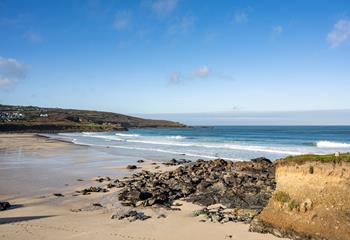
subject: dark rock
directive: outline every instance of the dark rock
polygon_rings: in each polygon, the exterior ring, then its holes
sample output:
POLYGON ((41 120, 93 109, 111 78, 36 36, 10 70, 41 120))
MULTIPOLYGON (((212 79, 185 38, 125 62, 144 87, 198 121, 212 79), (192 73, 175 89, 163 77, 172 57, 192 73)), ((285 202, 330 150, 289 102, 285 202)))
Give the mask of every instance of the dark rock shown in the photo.
POLYGON ((141 160, 136 161, 139 163, 143 163, 145 161, 141 159, 141 160))
POLYGON ((98 177, 97 179, 96 177, 96 181, 100 182, 109 181, 111 180, 110 177, 98 177))
POLYGON ((271 164, 272 164, 271 160, 268 159, 263 157, 258 158, 252 159, 251 160, 252 162, 266 164, 264 163, 271 164))
POLYGON ((129 165, 128 164, 127 169, 132 170, 137 169, 137 166, 135 165, 129 165))
POLYGON ((9 202, 0 202, 0 211, 3 211, 9 209, 11 206, 9 202))
MULTIPOLYGON (((229 208, 242 209, 251 209, 259 211, 265 206, 270 198, 275 187, 274 176, 274 166, 269 160, 262 158, 244 162, 233 162, 220 159, 209 161, 199 160, 190 163, 184 159, 178 160, 174 159, 164 165, 182 165, 173 171, 161 172, 154 172, 144 171, 133 174, 130 178, 117 182, 122 188, 119 194, 119 199, 123 205, 134 206, 144 206, 161 205, 168 208, 171 207, 174 201, 181 198, 194 203, 206 206, 219 203, 229 208)), ((252 217, 230 216, 220 214, 214 217, 218 221, 247 221, 252 217)))
POLYGON ((174 159, 171 160, 167 162, 165 162, 162 164, 169 166, 174 166, 183 164, 192 162, 190 160, 182 159, 178 160, 174 159))
POLYGON ((77 192, 82 194, 84 195, 88 195, 93 192, 108 192, 109 190, 99 187, 90 186, 92 187, 88 188, 87 188, 80 191, 77 191, 77 192))
POLYGON ((57 197, 64 197, 64 195, 60 193, 54 193, 53 195, 57 197))
POLYGON ((142 212, 138 212, 134 210, 131 210, 127 212, 122 214, 116 214, 112 215, 111 219, 116 219, 120 220, 125 219, 129 220, 131 222, 138 220, 139 220, 143 221, 148 219, 152 217, 146 215, 142 212))
POLYGON ((220 206, 218 206, 214 208, 204 208, 193 213, 194 216, 204 215, 212 222, 217 222, 224 223, 232 221, 233 222, 243 222, 247 223, 251 222, 253 218, 259 214, 260 212, 259 210, 249 209, 225 209, 227 208, 220 206))
POLYGON ((103 207, 102 204, 98 203, 93 203, 92 206, 97 207, 103 207))

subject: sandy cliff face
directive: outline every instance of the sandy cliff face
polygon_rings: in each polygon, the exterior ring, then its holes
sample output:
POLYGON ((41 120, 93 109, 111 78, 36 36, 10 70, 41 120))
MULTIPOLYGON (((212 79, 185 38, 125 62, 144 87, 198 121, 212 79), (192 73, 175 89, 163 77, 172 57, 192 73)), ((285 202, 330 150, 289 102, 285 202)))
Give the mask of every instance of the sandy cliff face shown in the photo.
POLYGON ((251 230, 261 232, 271 232, 279 236, 288 236, 294 239, 317 239, 350 240, 350 162, 342 161, 335 162, 307 161, 300 162, 296 161, 285 161, 281 160, 276 162, 276 180, 277 184, 276 189, 266 208, 262 212, 256 220, 252 222, 251 230))

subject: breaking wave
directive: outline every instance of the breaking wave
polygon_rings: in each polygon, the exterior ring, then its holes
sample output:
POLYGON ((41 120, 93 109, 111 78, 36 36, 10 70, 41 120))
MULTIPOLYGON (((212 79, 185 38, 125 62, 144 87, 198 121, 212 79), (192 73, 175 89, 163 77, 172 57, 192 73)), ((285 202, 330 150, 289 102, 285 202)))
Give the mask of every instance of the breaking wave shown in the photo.
POLYGON ((320 148, 350 148, 350 144, 348 143, 335 142, 329 141, 318 141, 316 144, 317 147, 320 148))

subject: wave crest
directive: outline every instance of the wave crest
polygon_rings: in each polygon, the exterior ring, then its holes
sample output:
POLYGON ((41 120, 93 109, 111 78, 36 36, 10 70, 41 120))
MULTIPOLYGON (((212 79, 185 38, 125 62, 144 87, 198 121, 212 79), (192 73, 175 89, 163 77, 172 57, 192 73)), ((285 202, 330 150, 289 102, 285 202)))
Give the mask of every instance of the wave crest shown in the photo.
POLYGON ((172 139, 177 139, 177 140, 181 139, 185 139, 186 137, 179 135, 175 135, 177 136, 168 136, 165 138, 172 139))
POLYGON ((350 144, 348 143, 335 142, 329 141, 318 141, 316 144, 317 147, 320 148, 350 148, 350 144))
POLYGON ((119 133, 114 134, 117 136, 126 137, 138 137, 141 135, 137 134, 131 134, 119 133))

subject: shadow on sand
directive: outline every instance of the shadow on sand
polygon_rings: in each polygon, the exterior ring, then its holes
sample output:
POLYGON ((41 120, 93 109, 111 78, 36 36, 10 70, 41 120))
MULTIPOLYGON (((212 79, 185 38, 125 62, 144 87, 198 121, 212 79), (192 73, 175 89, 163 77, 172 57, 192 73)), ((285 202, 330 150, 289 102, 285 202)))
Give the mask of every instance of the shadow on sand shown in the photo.
POLYGON ((11 223, 27 221, 39 219, 52 217, 55 215, 43 215, 41 216, 31 216, 15 217, 10 217, 0 218, 0 225, 3 224, 7 224, 11 223))

